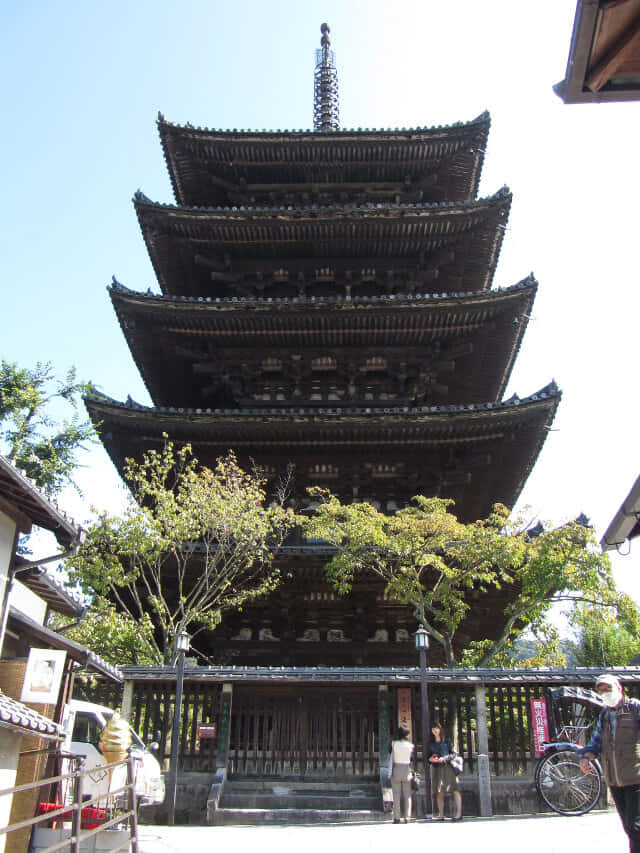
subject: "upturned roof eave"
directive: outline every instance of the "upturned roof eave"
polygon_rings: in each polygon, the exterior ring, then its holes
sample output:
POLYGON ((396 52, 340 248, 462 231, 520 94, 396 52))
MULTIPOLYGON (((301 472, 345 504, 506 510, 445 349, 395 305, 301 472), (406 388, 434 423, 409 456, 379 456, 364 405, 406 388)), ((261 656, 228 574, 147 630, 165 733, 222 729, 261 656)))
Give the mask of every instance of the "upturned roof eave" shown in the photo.
POLYGON ((135 191, 133 202, 139 218, 144 210, 166 213, 175 217, 185 217, 219 219, 225 222, 235 220, 278 217, 294 219, 311 216, 319 220, 323 215, 332 219, 346 215, 367 218, 390 218, 411 214, 418 216, 441 215, 447 212, 458 214, 473 210, 491 209, 495 207, 509 207, 512 200, 512 194, 508 186, 504 186, 491 195, 464 201, 421 202, 356 204, 290 205, 239 205, 187 206, 153 201, 140 190, 135 191))
POLYGON ((329 134, 315 131, 256 131, 218 130, 168 122, 160 112, 157 125, 165 161, 177 203, 185 203, 187 195, 184 185, 181 165, 177 162, 172 145, 183 138, 206 144, 207 148, 220 144, 227 145, 234 142, 239 142, 246 146, 272 144, 283 142, 290 144, 318 144, 335 145, 335 143, 354 142, 360 143, 369 141, 416 145, 421 142, 426 145, 444 138, 469 137, 469 141, 475 141, 473 163, 469 171, 469 194, 472 198, 477 194, 490 126, 490 114, 485 111, 473 120, 442 126, 394 129, 340 129, 329 134))
POLYGON ((197 457, 209 466, 232 447, 240 457, 255 458, 260 454, 279 459, 282 452, 289 458, 306 457, 325 458, 332 448, 362 452, 375 448, 406 456, 410 451, 422 448, 433 454, 449 448, 472 455, 476 447, 507 454, 506 467, 492 474, 491 495, 484 479, 482 493, 468 502, 461 497, 457 503, 460 513, 469 519, 484 517, 496 499, 509 506, 513 506, 540 452, 554 418, 561 395, 553 382, 540 392, 524 400, 514 399, 496 404, 410 408, 346 409, 223 410, 157 409, 139 406, 132 401, 124 404, 106 399, 84 398, 92 421, 102 423, 102 440, 117 469, 123 471, 124 459, 163 441, 162 435, 168 435, 178 443, 191 443, 197 457), (505 431, 517 440, 503 445, 505 431))
POLYGON ((253 130, 219 129, 177 123, 167 119, 162 113, 158 113, 157 126, 162 140, 162 133, 174 132, 211 138, 218 137, 225 140, 237 138, 261 138, 276 140, 286 137, 329 139, 354 137, 359 139, 371 137, 388 136, 395 138, 409 138, 418 135, 428 136, 478 127, 489 129, 491 119, 488 111, 484 111, 474 118, 466 122, 456 122, 451 124, 404 128, 340 128, 329 133, 310 129, 272 130, 253 130))
MULTIPOLYGON (((496 392, 491 398, 492 402, 499 400, 503 395, 522 341, 537 289, 537 280, 531 275, 511 287, 468 294, 427 295, 411 297, 367 297, 351 299, 324 298, 316 299, 309 297, 292 300, 246 299, 206 299, 195 297, 173 297, 147 293, 137 293, 115 282, 108 288, 118 321, 132 356, 149 394, 156 405, 161 398, 160 387, 154 380, 157 364, 149 362, 137 323, 130 320, 141 314, 156 318, 162 316, 174 323, 184 322, 186 329, 214 318, 223 324, 226 315, 249 311, 253 328, 263 316, 266 322, 271 319, 274 301, 278 302, 279 316, 284 318, 296 313, 306 321, 317 315, 319 322, 333 311, 343 317, 357 311, 360 318, 370 313, 373 318, 381 312, 402 311, 412 321, 425 314, 448 312, 453 316, 471 311, 498 310, 503 303, 513 305, 519 321, 508 329, 511 336, 508 356, 501 369, 496 371, 496 392)), ((215 334, 215 324, 211 324, 211 333, 215 334)), ((446 336, 446 326, 439 330, 446 336)), ((273 333, 272 323, 269 323, 269 332, 273 333)))
POLYGON ((552 406, 554 413, 562 394, 554 381, 539 391, 525 398, 514 396, 508 400, 495 403, 415 407, 403 406, 384 406, 332 408, 310 408, 214 409, 179 407, 152 407, 139 404, 129 398, 127 402, 121 402, 102 394, 91 394, 84 397, 85 404, 92 419, 100 420, 100 412, 114 416, 126 414, 128 419, 139 417, 145 420, 156 420, 162 417, 182 422, 188 417, 190 424, 212 422, 225 419, 255 420, 261 424, 267 421, 288 423, 294 415, 298 428, 307 418, 309 423, 317 423, 324 418, 330 423, 340 419, 348 423, 357 417, 372 422, 381 419, 389 420, 395 418, 404 422, 419 421, 457 417, 494 417, 500 414, 547 406, 552 406))
POLYGON ((248 309, 271 311, 277 306, 278 311, 299 312, 330 310, 350 310, 405 309, 413 311, 423 309, 428 310, 450 306, 471 306, 496 302, 517 294, 527 293, 534 297, 538 284, 532 273, 515 284, 502 288, 464 292, 400 294, 372 296, 353 296, 349 298, 342 296, 250 297, 216 297, 190 296, 136 291, 114 280, 107 288, 116 312, 120 305, 138 306, 144 309, 153 307, 187 313, 217 311, 236 312, 248 309))
MULTIPOLYGON (((370 206, 327 206, 256 208, 252 207, 186 208, 152 202, 138 190, 134 197, 134 205, 142 234, 158 282, 163 293, 171 291, 171 276, 165 275, 163 252, 159 249, 154 220, 155 216, 181 230, 192 229, 192 234, 182 235, 181 239, 194 240, 193 229, 206 228, 212 240, 217 228, 221 228, 226 242, 231 239, 229 235, 234 226, 254 228, 258 242, 264 244, 261 229, 266 225, 277 228, 301 226, 300 240, 307 239, 304 230, 309 220, 328 227, 344 221, 366 225, 366 240, 379 240, 400 222, 406 226, 437 221, 440 232, 426 236, 453 239, 449 224, 443 232, 442 218, 458 225, 458 229, 464 230, 465 218, 477 216, 482 224, 469 225, 469 229, 490 228, 486 222, 492 215, 501 221, 493 222, 482 251, 482 273, 479 289, 489 289, 499 258, 513 195, 506 186, 491 196, 467 202, 447 202, 428 204, 390 204, 370 206)), ((413 243, 426 238, 424 234, 415 233, 410 236, 413 243)), ((291 244, 291 235, 287 234, 287 244, 291 244)), ((270 239, 269 246, 279 245, 270 239)), ((198 233, 198 240, 202 243, 202 235, 198 233)))

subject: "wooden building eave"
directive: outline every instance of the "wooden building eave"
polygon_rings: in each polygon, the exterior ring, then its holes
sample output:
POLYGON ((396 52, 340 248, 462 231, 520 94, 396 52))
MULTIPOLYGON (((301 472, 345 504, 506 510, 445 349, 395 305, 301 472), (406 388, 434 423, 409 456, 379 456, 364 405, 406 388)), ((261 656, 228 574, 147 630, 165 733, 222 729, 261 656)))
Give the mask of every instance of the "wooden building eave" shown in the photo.
POLYGON ((460 201, 474 198, 477 193, 490 125, 488 112, 471 121, 443 127, 385 130, 341 130, 330 134, 311 131, 225 131, 174 124, 159 116, 158 129, 176 201, 179 205, 194 206, 232 202, 236 199, 289 193, 312 196, 327 194, 352 196, 361 193, 370 196, 400 193, 404 195, 424 193, 424 200, 443 200, 460 201))
MULTIPOLYGON (((331 685, 366 683, 374 685, 387 684, 398 686, 419 685, 421 680, 420 667, 350 666, 338 667, 316 666, 223 666, 186 666, 184 676, 185 681, 204 683, 263 683, 270 685, 281 683, 317 683, 331 685)), ((501 685, 556 684, 561 686, 570 683, 591 686, 602 671, 601 667, 511 669, 501 668, 427 668, 426 678, 435 687, 445 685, 501 685)), ((125 681, 143 682, 174 683, 177 677, 175 667, 163 666, 122 666, 121 671, 125 681)), ((640 668, 634 666, 606 670, 626 684, 640 684, 640 668)))
POLYGON ((58 649, 66 651, 70 659, 79 664, 83 670, 96 672, 98 674, 116 682, 122 682, 121 674, 118 666, 109 663, 94 652, 59 633, 37 622, 11 605, 8 615, 9 624, 15 626, 15 633, 22 637, 29 637, 31 643, 46 648, 58 649))
POLYGON ((27 587, 46 603, 51 610, 69 617, 77 617, 83 614, 86 609, 86 605, 79 596, 62 583, 53 575, 39 567, 35 563, 31 564, 23 558, 16 556, 15 565, 20 583, 27 587))
POLYGON ((554 91, 567 104, 632 101, 640 99, 640 0, 578 0, 576 10, 565 79, 554 86, 554 91))
POLYGON ((79 537, 79 528, 72 520, 38 489, 36 485, 21 471, 17 469, 4 457, 0 455, 0 509, 4 509, 12 518, 16 512, 19 520, 18 527, 22 533, 29 533, 33 524, 53 533, 60 545, 67 547, 79 537))
POLYGON ((208 296, 224 295, 219 282, 241 282, 243 275, 269 276, 284 268, 293 275, 311 277, 319 266, 339 270, 346 275, 355 270, 378 267, 391 275, 397 268, 428 271, 433 264, 431 290, 435 292, 476 291, 490 289, 510 209, 511 195, 506 187, 491 197, 471 202, 422 205, 376 205, 285 208, 184 208, 154 203, 138 191, 133 200, 144 238, 161 290, 167 295, 208 296))
MULTIPOLYGON (((392 372, 394 358, 404 365, 415 363, 436 377, 425 396, 440 404, 497 402, 503 394, 531 312, 538 282, 531 276, 511 288, 470 294, 425 295, 414 297, 333 298, 278 300, 277 305, 270 299, 201 299, 136 293, 115 282, 110 288, 111 299, 129 348, 155 405, 204 406, 216 395, 208 389, 214 376, 225 371, 237 372, 236 384, 242 384, 242 369, 259 373, 265 358, 297 359, 297 365, 309 365, 322 354, 334 356, 337 372, 345 368, 344 362, 361 363, 373 353, 382 353, 392 372)), ((238 389, 233 400, 246 403, 238 389)))
POLYGON ((139 457, 144 450, 161 445, 164 433, 179 443, 191 443, 196 458, 210 467, 231 448, 245 468, 254 461, 277 479, 292 461, 297 466, 299 490, 314 483, 349 492, 356 480, 364 484, 358 494, 367 499, 375 493, 405 501, 418 492, 454 497, 460 516, 468 520, 486 515, 496 500, 513 506, 544 442, 561 396, 554 383, 523 401, 515 397, 503 403, 485 405, 343 409, 231 410, 153 409, 130 402, 122 404, 103 397, 84 398, 92 421, 100 426, 101 439, 116 466, 122 473, 126 456, 139 457))

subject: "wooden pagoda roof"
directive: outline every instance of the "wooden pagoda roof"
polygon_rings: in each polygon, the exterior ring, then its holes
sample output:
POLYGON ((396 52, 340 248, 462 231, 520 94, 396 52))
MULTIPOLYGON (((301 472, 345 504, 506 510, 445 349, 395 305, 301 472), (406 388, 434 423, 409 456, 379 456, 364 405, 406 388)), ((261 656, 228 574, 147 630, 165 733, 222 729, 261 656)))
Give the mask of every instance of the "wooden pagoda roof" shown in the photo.
POLYGON ((386 130, 341 130, 329 133, 310 131, 259 131, 215 130, 171 123, 159 114, 158 129, 177 204, 187 206, 202 206, 233 203, 251 197, 280 197, 284 192, 313 198, 324 194, 353 196, 357 194, 379 198, 401 196, 433 201, 462 201, 476 198, 490 124, 490 116, 486 112, 469 122, 440 127, 386 130))
POLYGON ((243 263, 260 270, 290 267, 309 270, 315 265, 349 263, 355 268, 379 264, 383 268, 422 263, 431 256, 447 254, 446 264, 439 272, 433 289, 442 292, 489 290, 497 262, 511 203, 511 194, 506 187, 489 198, 461 203, 352 205, 264 208, 251 207, 227 208, 184 208, 154 203, 140 192, 135 193, 134 203, 143 235, 162 292, 167 295, 222 296, 210 268, 226 256, 231 274, 241 269, 243 263))
POLYGON ((565 79, 553 87, 566 104, 640 100, 640 0, 578 0, 565 79))
POLYGON ((468 520, 486 515, 495 501, 513 506, 545 440, 561 396, 554 382, 538 393, 521 400, 515 396, 502 404, 385 408, 212 410, 144 407, 130 400, 122 404, 105 397, 91 396, 84 398, 92 421, 99 427, 104 445, 120 473, 127 457, 139 457, 146 449, 162 444, 164 433, 177 442, 189 442, 201 463, 212 468, 217 458, 234 449, 241 465, 257 464, 284 471, 290 461, 298 467, 303 485, 307 485, 305 471, 331 461, 357 472, 388 460, 401 459, 407 465, 401 486, 414 490, 410 494, 429 493, 437 481, 455 501, 460 516, 468 520))
POLYGON ((443 295, 359 297, 349 300, 342 297, 278 299, 227 299, 171 297, 133 292, 114 281, 109 293, 137 367, 156 406, 206 406, 205 386, 211 381, 207 364, 218 359, 229 363, 299 351, 312 354, 338 352, 351 348, 368 348, 387 355, 392 348, 421 360, 434 351, 441 357, 447 385, 446 395, 437 402, 473 403, 496 402, 502 397, 528 321, 538 284, 532 276, 505 290, 443 295))

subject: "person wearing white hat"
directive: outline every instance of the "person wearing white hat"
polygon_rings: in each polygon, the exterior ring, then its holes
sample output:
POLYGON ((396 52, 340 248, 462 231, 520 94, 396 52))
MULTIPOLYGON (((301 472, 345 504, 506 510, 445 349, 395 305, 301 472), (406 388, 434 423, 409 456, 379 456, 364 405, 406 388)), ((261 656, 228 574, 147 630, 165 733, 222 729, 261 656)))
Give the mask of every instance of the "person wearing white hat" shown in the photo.
POLYGON ((604 705, 590 741, 579 753, 583 758, 581 765, 584 772, 589 772, 588 759, 600 757, 604 775, 625 831, 629 838, 630 853, 640 853, 640 700, 625 698, 620 680, 615 675, 603 674, 596 679, 595 689, 604 705))

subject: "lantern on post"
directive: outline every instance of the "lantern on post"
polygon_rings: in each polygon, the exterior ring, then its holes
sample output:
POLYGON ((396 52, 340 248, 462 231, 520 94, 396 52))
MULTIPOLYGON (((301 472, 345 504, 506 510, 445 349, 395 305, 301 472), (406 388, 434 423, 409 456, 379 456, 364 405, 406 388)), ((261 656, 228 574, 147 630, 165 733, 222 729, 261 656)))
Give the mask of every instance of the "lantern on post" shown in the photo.
POLYGON ((168 795, 168 825, 174 825, 177 784, 178 761, 181 721, 185 655, 189 648, 190 640, 189 634, 183 630, 176 637, 176 644, 175 648, 176 654, 176 690, 173 719, 169 778, 168 795))
POLYGON ((424 772, 425 792, 425 815, 429 817, 432 813, 431 800, 431 790, 430 767, 428 760, 427 747, 430 740, 430 727, 429 710, 428 687, 426 673, 430 640, 428 632, 421 623, 414 635, 415 646, 419 654, 421 697, 422 745, 422 752, 424 772))

